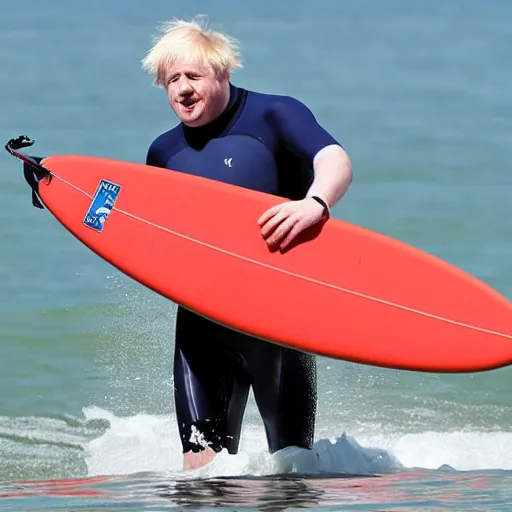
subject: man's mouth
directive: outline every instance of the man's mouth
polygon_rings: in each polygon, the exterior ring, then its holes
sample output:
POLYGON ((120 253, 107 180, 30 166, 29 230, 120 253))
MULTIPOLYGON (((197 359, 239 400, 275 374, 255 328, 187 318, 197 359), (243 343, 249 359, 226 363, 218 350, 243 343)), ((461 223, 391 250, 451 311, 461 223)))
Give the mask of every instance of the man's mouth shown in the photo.
POLYGON ((191 98, 187 98, 180 101, 180 103, 184 106, 188 108, 194 106, 197 101, 191 98))

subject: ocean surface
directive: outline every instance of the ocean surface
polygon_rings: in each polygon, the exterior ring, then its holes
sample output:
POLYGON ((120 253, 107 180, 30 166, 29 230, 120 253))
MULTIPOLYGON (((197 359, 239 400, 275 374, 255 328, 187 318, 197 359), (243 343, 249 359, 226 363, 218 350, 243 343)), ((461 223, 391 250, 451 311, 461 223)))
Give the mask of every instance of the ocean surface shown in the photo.
MULTIPOLYGON (((77 241, 46 211, 34 209, 18 161, 0 152, 0 510, 166 510, 273 511, 306 509, 332 511, 469 511, 512 510, 512 368, 458 376, 399 371, 319 358, 319 404, 314 451, 306 453, 290 450, 271 457, 267 452, 263 428, 251 395, 245 418, 240 454, 233 457, 223 455, 205 469, 184 473, 172 399, 174 305, 116 271, 77 241)), ((245 67, 232 77, 235 84, 259 91, 293 95, 305 102, 350 153, 356 177, 347 196, 334 208, 333 215, 386 234, 430 252, 475 275, 512 300, 512 1, 431 0, 427 2, 400 0, 334 0, 282 2, 93 0, 81 2, 27 0, 3 3, 0 18, 0 136, 2 144, 23 133, 37 141, 31 154, 76 153, 143 162, 149 142, 176 123, 163 91, 151 86, 151 79, 141 71, 140 62, 160 21, 206 13, 216 28, 227 31, 241 41, 245 67)))

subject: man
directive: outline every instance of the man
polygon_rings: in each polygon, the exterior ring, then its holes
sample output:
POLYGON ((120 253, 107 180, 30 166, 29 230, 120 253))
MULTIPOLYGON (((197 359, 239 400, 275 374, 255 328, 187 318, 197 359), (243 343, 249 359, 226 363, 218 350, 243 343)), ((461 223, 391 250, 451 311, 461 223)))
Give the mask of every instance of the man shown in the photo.
MULTIPOLYGON (((167 24, 142 62, 143 68, 154 76, 154 83, 166 89, 169 104, 181 123, 153 140, 147 154, 146 164, 193 174, 285 197, 280 204, 262 213, 258 220, 262 236, 272 250, 284 250, 300 232, 328 217, 330 208, 345 194, 352 180, 352 170, 349 158, 339 143, 317 123, 311 111, 299 101, 290 97, 257 93, 233 86, 230 73, 241 66, 236 40, 214 31, 200 21, 175 20, 167 24)), ((176 413, 184 454, 184 469, 193 469, 208 464, 224 447, 230 453, 237 453, 244 410, 251 385, 265 427, 270 453, 291 446, 312 448, 316 407, 316 364, 313 356, 250 337, 210 321, 178 306, 176 328, 174 371, 176 413)))

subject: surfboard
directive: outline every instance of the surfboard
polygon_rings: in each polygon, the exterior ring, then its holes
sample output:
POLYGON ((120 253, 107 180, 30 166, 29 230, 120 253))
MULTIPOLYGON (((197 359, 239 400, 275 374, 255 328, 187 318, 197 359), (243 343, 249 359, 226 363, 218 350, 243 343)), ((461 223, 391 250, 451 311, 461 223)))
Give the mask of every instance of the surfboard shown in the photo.
MULTIPOLYGON (((188 309, 228 327, 268 341, 322 356, 389 368, 441 372, 468 372, 486 370, 508 365, 512 358, 512 305, 508 299, 477 278, 434 256, 388 236, 332 217, 302 233, 292 247, 285 252, 271 251, 263 239, 257 220, 264 211, 283 200, 279 197, 204 178, 136 163, 81 155, 54 155, 42 159, 38 169, 25 158, 25 176, 34 190, 34 203, 41 202, 65 228, 99 256, 136 281, 188 309)), ((11 146, 10 152, 21 157, 11 146)))

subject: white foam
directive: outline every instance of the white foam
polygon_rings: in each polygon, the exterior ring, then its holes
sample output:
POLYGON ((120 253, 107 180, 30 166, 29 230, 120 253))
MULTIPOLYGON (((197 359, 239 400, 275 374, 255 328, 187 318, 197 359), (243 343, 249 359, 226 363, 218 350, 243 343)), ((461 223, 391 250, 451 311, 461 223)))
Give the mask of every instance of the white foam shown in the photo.
POLYGON ((85 445, 86 459, 89 475, 112 474, 132 474, 140 472, 170 472, 185 476, 208 478, 219 476, 262 475, 293 472, 313 475, 323 473, 380 474, 393 471, 401 467, 435 469, 447 464, 457 470, 490 469, 512 469, 512 433, 496 432, 443 432, 403 433, 367 435, 358 431, 357 438, 342 432, 317 439, 311 451, 291 447, 272 456, 268 453, 264 429, 258 425, 248 424, 243 427, 240 451, 235 457, 223 452, 209 465, 194 472, 182 473, 183 458, 175 418, 171 416, 155 416, 142 414, 121 418, 99 408, 83 409, 87 421, 98 419, 107 420, 110 426, 103 435, 85 445))
POLYGON ((506 432, 475 432, 456 431, 452 432, 425 432, 417 434, 403 434, 392 443, 383 443, 400 461, 405 467, 417 467, 431 469, 436 469, 443 465, 448 465, 457 470, 512 469, 512 433, 506 432))
POLYGON ((92 407, 83 409, 86 420, 106 420, 110 425, 106 432, 99 437, 85 444, 85 459, 88 469, 89 475, 126 474, 149 471, 160 472, 180 469, 182 465, 182 457, 177 442, 179 442, 177 428, 170 418, 141 414, 130 417, 117 417, 113 414, 100 408, 92 407))

